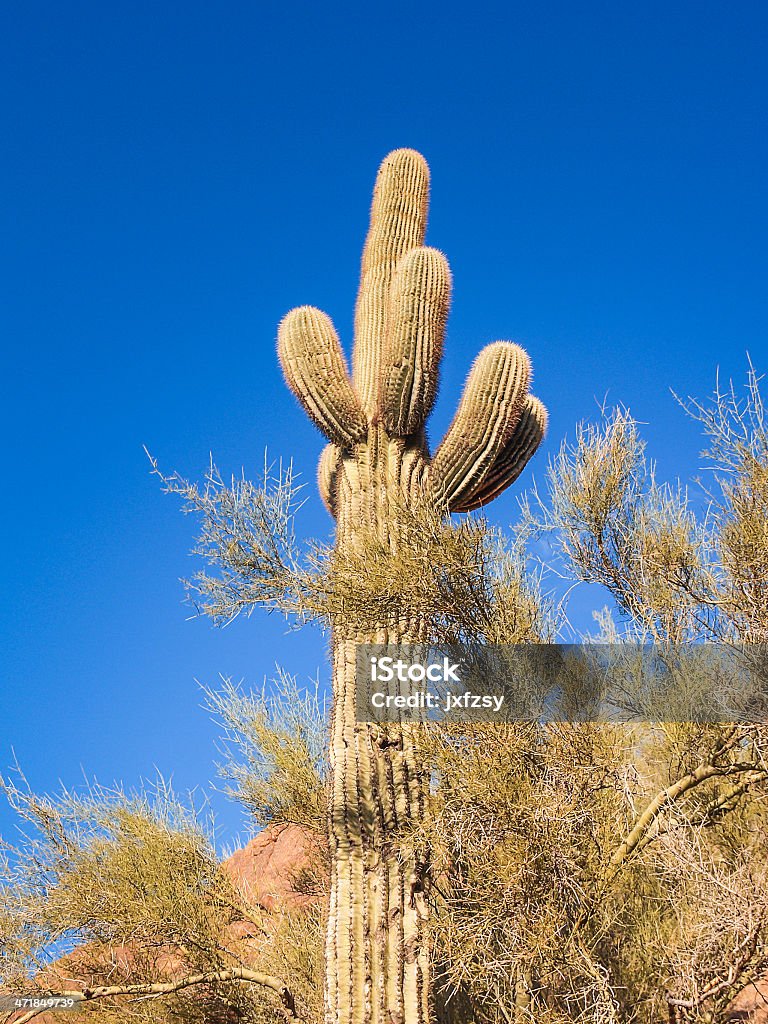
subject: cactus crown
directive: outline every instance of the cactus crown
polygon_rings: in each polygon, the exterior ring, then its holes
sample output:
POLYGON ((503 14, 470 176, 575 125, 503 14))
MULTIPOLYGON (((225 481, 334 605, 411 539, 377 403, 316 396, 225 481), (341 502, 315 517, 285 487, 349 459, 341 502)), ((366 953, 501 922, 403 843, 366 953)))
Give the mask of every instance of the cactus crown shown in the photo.
POLYGON ((371 427, 382 427, 390 438, 400 438, 423 454, 425 472, 422 478, 451 511, 467 511, 487 504, 518 477, 543 438, 547 417, 543 404, 528 393, 531 371, 527 353, 512 342, 498 341, 482 349, 470 371, 456 415, 432 459, 427 451, 423 428, 437 395, 439 366, 450 299, 451 275, 445 255, 424 245, 430 175, 424 158, 414 150, 402 149, 390 153, 381 164, 375 185, 368 236, 364 248, 355 319, 355 338, 351 377, 333 324, 326 314, 308 305, 290 311, 279 326, 278 352, 286 381, 312 420, 331 442, 320 458, 319 486, 327 506, 334 513, 336 482, 341 461, 367 440, 371 427))

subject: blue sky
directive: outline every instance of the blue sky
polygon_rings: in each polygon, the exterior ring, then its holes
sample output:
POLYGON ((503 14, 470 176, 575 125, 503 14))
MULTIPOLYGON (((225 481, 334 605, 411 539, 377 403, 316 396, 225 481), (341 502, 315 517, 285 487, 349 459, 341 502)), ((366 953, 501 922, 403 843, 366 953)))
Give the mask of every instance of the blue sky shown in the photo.
MULTIPOLYGON (((259 473, 265 454, 292 459, 312 491, 302 519, 305 533, 327 537, 332 525, 314 492, 315 464, 322 442, 282 383, 275 356, 276 323, 291 306, 310 302, 330 312, 348 349, 360 254, 376 167, 388 150, 410 145, 427 156, 433 183, 428 242, 447 253, 455 278, 440 397, 430 431, 436 441, 451 418, 468 366, 483 343, 506 337, 526 346, 534 362, 536 391, 552 412, 549 439, 531 469, 540 477, 547 457, 604 400, 625 403, 642 422, 662 477, 695 475, 700 438, 668 392, 706 396, 716 372, 743 380, 748 350, 758 370, 768 370, 766 266, 766 4, 701 2, 375 5, 146 3, 30 3, 6 6, 0 23, 2 296, 4 478, 1 523, 0 767, 17 756, 36 790, 81 783, 84 776, 133 785, 159 771, 203 795, 213 775, 218 730, 202 709, 197 682, 214 683, 220 673, 259 687, 278 662, 303 676, 325 671, 325 641, 316 631, 287 635, 284 621, 257 614, 222 631, 189 616, 178 579, 195 569, 187 554, 195 528, 149 474, 143 444, 170 470, 201 478, 212 452, 223 473, 259 473)), ((225 843, 242 827, 238 811, 213 795, 225 843)), ((517 514, 514 492, 492 506, 489 518, 507 525, 517 514)), ((11 820, 0 807, 0 831, 11 820)))

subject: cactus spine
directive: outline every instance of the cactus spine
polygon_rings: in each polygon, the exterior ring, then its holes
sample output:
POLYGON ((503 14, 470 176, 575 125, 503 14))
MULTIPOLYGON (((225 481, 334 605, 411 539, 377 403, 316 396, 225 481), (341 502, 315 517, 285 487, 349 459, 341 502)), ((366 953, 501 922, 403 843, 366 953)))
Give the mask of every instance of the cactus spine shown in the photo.
MULTIPOLYGON (((423 428, 435 399, 451 285, 448 263, 442 253, 424 246, 430 173, 422 156, 407 148, 389 154, 378 172, 363 259, 355 320, 355 340, 351 380, 335 329, 325 314, 311 307, 295 308, 280 324, 277 349, 286 380, 310 418, 330 441, 321 456, 317 480, 324 502, 337 521, 336 547, 353 551, 371 531, 393 551, 399 545, 394 508, 434 499, 452 511, 465 511, 486 504, 517 478, 540 443, 546 427, 546 410, 528 393, 531 365, 523 349, 508 342, 495 342, 480 353, 470 373, 455 418, 432 459, 423 428)), ((326 944, 326 1022, 334 1024, 426 1024, 431 1015, 430 968, 425 933, 426 910, 422 889, 423 866, 397 857, 392 840, 395 832, 424 813, 423 782, 409 726, 376 727, 355 722, 355 661, 357 644, 415 642, 425 639, 420 622, 406 619, 395 628, 362 629, 350 621, 334 621, 332 649, 334 700, 330 753, 331 775, 329 827, 332 873, 326 944)))

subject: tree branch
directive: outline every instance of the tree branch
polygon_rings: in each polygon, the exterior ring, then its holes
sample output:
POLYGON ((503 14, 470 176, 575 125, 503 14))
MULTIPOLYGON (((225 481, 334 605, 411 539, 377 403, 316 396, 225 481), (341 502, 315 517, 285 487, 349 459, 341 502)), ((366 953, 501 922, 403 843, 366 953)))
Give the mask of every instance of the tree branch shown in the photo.
MULTIPOLYGON (((57 993, 58 996, 86 1001, 90 1001, 125 995, 154 997, 173 993, 197 985, 235 981, 260 985, 270 989, 279 997, 287 1020, 296 1021, 301 1020, 296 1011, 293 994, 281 980, 272 976, 244 968, 239 967, 219 971, 194 974, 173 982, 129 985, 101 986, 57 993)), ((12 1024, 25 1024, 39 1014, 48 1011, 45 1006, 30 1011, 17 1018, 12 1024)))
MULTIPOLYGON (((638 847, 647 831, 652 825, 666 806, 705 781, 717 777, 724 777, 744 772, 755 772, 755 765, 748 763, 742 764, 734 763, 726 765, 703 764, 684 777, 657 794, 640 816, 627 837, 616 850, 609 861, 609 868, 618 869, 631 853, 638 847)), ((758 772, 751 782, 767 777, 765 772, 758 772)))

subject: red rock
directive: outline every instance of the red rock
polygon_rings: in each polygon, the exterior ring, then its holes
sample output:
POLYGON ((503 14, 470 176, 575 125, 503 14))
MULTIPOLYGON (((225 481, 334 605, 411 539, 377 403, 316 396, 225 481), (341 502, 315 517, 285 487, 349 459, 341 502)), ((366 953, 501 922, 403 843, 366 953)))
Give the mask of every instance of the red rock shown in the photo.
POLYGON ((242 890, 247 899, 269 911, 302 908, 315 901, 318 897, 305 891, 297 892, 296 886, 301 883, 302 876, 315 876, 322 871, 323 851, 320 840, 308 830, 296 824, 284 824, 267 828, 229 858, 222 865, 233 884, 242 890))
POLYGON ((768 977, 748 985, 731 1001, 726 1011, 726 1019, 734 1024, 740 1021, 750 1024, 768 1024, 768 977))

